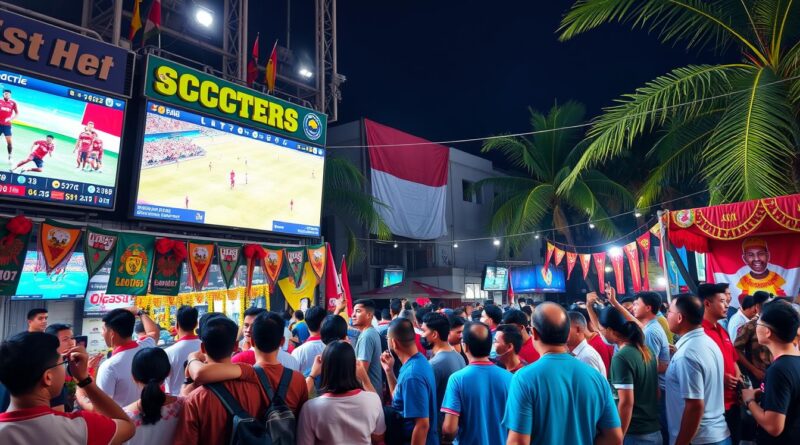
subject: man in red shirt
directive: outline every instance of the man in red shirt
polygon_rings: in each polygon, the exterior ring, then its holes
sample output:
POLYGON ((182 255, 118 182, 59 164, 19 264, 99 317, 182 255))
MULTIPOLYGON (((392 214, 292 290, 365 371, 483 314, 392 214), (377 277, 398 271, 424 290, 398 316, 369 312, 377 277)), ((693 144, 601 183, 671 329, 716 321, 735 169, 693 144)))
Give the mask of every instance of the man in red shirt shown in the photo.
POLYGON ((741 433, 740 426, 740 413, 739 398, 737 392, 737 386, 741 380, 741 374, 737 364, 738 354, 725 328, 717 322, 727 316, 728 300, 725 292, 728 287, 728 283, 712 284, 700 284, 698 291, 699 296, 702 300, 704 305, 704 318, 702 324, 705 332, 718 346, 722 352, 724 367, 724 393, 725 419, 731 434, 731 440, 735 445, 739 442, 741 433))
POLYGON ((533 345, 533 338, 529 335, 528 319, 524 312, 520 310, 512 309, 504 313, 502 321, 503 324, 513 324, 518 328, 522 337, 522 346, 518 355, 525 365, 533 363, 541 357, 533 345))
POLYGON ((235 172, 232 170, 230 173, 230 188, 233 189, 235 185, 235 172))
POLYGON ((30 155, 24 160, 19 163, 11 170, 12 172, 17 169, 30 162, 34 162, 36 166, 35 168, 25 169, 21 172, 41 172, 44 164, 44 158, 47 154, 52 157, 52 154, 55 149, 54 138, 52 135, 47 135, 45 140, 38 140, 33 143, 30 155))
POLYGON ((85 168, 88 158, 88 154, 91 150, 95 137, 94 126, 93 122, 90 121, 82 132, 78 136, 75 148, 72 152, 78 151, 77 163, 76 168, 86 169, 85 168))
POLYGON ((91 149, 89 156, 91 167, 96 171, 102 174, 102 162, 104 150, 102 138, 101 140, 97 134, 94 130, 92 133, 94 137, 92 144, 91 149))
POLYGON ((12 153, 13 149, 12 144, 12 121, 18 117, 19 113, 17 103, 11 99, 11 90, 5 89, 1 100, 0 101, 0 134, 4 135, 7 143, 8 161, 10 167, 12 162, 12 153))

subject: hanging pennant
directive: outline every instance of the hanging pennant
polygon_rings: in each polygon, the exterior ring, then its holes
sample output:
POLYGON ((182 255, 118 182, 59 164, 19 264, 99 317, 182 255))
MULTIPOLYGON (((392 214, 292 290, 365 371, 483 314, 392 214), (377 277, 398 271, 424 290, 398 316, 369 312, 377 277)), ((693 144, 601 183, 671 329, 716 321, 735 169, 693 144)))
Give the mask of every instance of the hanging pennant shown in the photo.
POLYGON ((598 282, 598 292, 602 292, 604 288, 605 280, 605 270, 606 252, 601 252, 599 253, 592 254, 597 274, 598 282))
POLYGON ((177 296, 179 292, 183 263, 188 255, 185 242, 174 240, 167 238, 161 238, 155 241, 155 264, 151 280, 150 293, 156 295, 177 296))
POLYGON ((656 238, 660 238, 661 234, 661 222, 658 222, 650 228, 649 231, 652 235, 658 237, 656 238))
POLYGON ((565 251, 556 247, 554 250, 554 265, 559 266, 561 262, 565 255, 565 251))
POLYGON ((153 257, 155 240, 153 236, 129 233, 120 233, 116 245, 115 254, 107 289, 107 294, 116 295, 142 295, 146 294, 153 263, 153 257))
POLYGON ((611 262, 615 277, 615 285, 617 294, 625 294, 626 292, 624 281, 624 272, 623 267, 624 257, 623 253, 621 249, 615 248, 610 251, 608 257, 611 262))
POLYGON ((40 258, 44 264, 46 273, 49 275, 54 270, 58 269, 69 261, 79 242, 82 230, 81 227, 62 223, 47 219, 40 224, 38 243, 38 249, 40 258))
POLYGON ((636 241, 640 248, 642 252, 642 289, 646 291, 650 290, 649 285, 649 273, 648 268, 649 254, 651 243, 650 234, 653 232, 647 232, 639 237, 638 237, 636 241))
POLYGON ((280 249, 267 247, 265 250, 265 255, 262 266, 267 277, 269 286, 271 293, 274 289, 275 285, 278 281, 282 268, 284 260, 284 249, 280 249))
POLYGON ((189 267, 193 283, 193 287, 195 291, 201 291, 204 286, 207 282, 208 274, 213 257, 214 249, 214 243, 196 243, 189 240, 188 247, 188 253, 189 267))
POLYGON ((256 265, 261 264, 267 253, 264 248, 257 244, 248 244, 243 247, 243 253, 245 257, 246 267, 247 271, 245 289, 245 293, 247 296, 251 296, 253 276, 256 265))
POLYGON ((89 278, 93 277, 103 266, 114 251, 120 233, 96 228, 89 226, 86 230, 86 234, 84 238, 84 254, 89 278))
POLYGON ((285 248, 287 262, 294 280, 295 286, 300 286, 303 276, 303 272, 305 260, 305 248, 285 248))
POLYGON ((578 254, 574 252, 566 252, 567 262, 567 280, 569 280, 574 267, 578 260, 578 254))
POLYGON ((13 296, 16 292, 17 286, 19 282, 27 253, 27 247, 33 226, 31 220, 21 215, 10 219, 0 218, 0 296, 13 296))
POLYGON ((326 244, 321 244, 317 246, 308 246, 307 251, 308 259, 312 269, 314 272, 318 280, 322 278, 325 270, 326 254, 326 244))
POLYGON ((217 242, 217 258, 223 280, 225 284, 226 288, 230 288, 233 279, 241 263, 242 244, 234 243, 217 242))
POLYGON ((586 280, 588 275, 591 263, 591 254, 579 254, 580 263, 582 268, 583 275, 583 279, 586 280))
POLYGON ((555 246, 549 242, 547 242, 547 246, 545 262, 544 263, 543 268, 545 271, 548 269, 550 261, 553 255, 555 248, 555 246))
POLYGON ((641 290, 641 274, 638 255, 638 249, 636 241, 634 241, 622 247, 625 253, 629 264, 634 292, 639 293, 641 290))

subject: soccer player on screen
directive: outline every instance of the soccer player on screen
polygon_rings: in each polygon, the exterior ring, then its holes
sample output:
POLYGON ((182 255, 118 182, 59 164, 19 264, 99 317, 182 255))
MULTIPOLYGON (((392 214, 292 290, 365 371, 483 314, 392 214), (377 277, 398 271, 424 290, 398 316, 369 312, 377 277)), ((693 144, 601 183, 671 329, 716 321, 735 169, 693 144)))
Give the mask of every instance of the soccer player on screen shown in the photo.
POLYGON ((11 99, 11 91, 7 89, 3 90, 2 100, 0 100, 0 131, 5 137, 7 145, 8 158, 9 168, 12 163, 12 153, 13 149, 12 144, 12 121, 18 117, 19 113, 17 103, 11 99))
POLYGON ((95 137, 94 126, 93 122, 89 121, 83 131, 78 136, 73 152, 78 151, 77 163, 76 168, 85 169, 87 163, 88 155, 92 148, 95 137))
POLYGON ((235 171, 231 170, 230 175, 230 189, 233 189, 235 186, 235 171))
POLYGON ((45 140, 38 140, 33 143, 30 155, 23 161, 19 163, 13 168, 11 170, 12 172, 17 169, 30 162, 35 163, 35 168, 25 169, 21 171, 22 173, 27 172, 42 172, 44 162, 43 160, 46 155, 52 156, 53 151, 55 150, 55 146, 53 142, 54 138, 52 135, 47 135, 45 140))
POLYGON ((97 133, 93 131, 94 141, 93 139, 91 150, 89 155, 91 168, 100 173, 102 173, 102 161, 104 152, 103 143, 102 139, 100 139, 97 133))

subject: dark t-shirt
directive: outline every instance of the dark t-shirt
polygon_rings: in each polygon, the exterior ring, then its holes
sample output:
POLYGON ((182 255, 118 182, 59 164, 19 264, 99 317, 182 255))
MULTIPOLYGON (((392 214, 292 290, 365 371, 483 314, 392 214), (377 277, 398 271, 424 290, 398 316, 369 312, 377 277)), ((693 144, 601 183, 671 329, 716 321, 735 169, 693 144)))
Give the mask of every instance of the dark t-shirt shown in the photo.
POLYGON ((783 356, 778 358, 767 368, 764 385, 764 394, 760 404, 764 410, 778 412, 786 415, 785 427, 781 435, 774 437, 762 429, 758 429, 757 443, 761 445, 768 444, 800 444, 800 356, 783 356))
MULTIPOLYGON (((10 394, 3 384, 0 382, 0 413, 6 412, 10 404, 10 394)), ((65 405, 67 401, 67 390, 65 385, 60 394, 51 400, 50 406, 53 407, 61 405, 65 405)), ((69 412, 71 411, 70 407, 65 406, 65 411, 69 412)))

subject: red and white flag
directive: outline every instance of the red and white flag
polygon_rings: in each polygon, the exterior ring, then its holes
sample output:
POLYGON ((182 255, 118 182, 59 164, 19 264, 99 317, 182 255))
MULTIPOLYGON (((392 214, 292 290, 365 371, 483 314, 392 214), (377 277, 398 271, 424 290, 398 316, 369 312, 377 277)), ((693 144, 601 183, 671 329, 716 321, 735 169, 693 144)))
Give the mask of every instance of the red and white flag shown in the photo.
POLYGON ((634 241, 622 247, 627 257, 631 275, 633 288, 634 292, 640 292, 642 283, 641 278, 641 273, 638 254, 638 249, 636 241, 634 241))
POLYGON ((597 273, 598 283, 598 292, 603 292, 605 285, 605 270, 606 254, 607 253, 603 252, 591 254, 594 261, 595 267, 597 273))
POLYGON ((615 277, 615 285, 617 294, 625 294, 626 290, 624 284, 624 274, 623 267, 624 257, 623 253, 621 249, 613 249, 609 252, 608 257, 611 262, 613 270, 615 277))
POLYGON ((446 190, 448 179, 449 148, 431 143, 423 139, 366 119, 364 119, 371 166, 372 192, 374 197, 386 206, 376 207, 393 234, 415 239, 435 239, 447 234, 446 211, 446 190))
POLYGON ((343 297, 346 299, 347 316, 351 317, 353 313, 353 302, 350 289, 347 268, 346 259, 343 255, 343 257, 340 269, 341 276, 340 277, 343 297))
POLYGON ((578 254, 574 252, 568 252, 566 253, 567 261, 567 280, 569 280, 574 267, 578 260, 578 254))
POLYGON ((333 254, 329 244, 326 243, 327 258, 326 262, 325 279, 325 293, 327 302, 326 306, 328 311, 333 311, 336 306, 337 300, 342 297, 343 293, 341 281, 335 267, 335 263, 333 259, 333 254))
POLYGON ((580 263, 582 268, 583 276, 583 278, 585 281, 588 275, 591 263, 591 254, 579 254, 580 263))
POLYGON ((651 244, 651 232, 649 231, 637 238, 637 243, 641 249, 642 253, 642 288, 645 292, 649 290, 649 271, 648 269, 649 255, 651 244))

